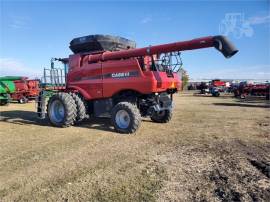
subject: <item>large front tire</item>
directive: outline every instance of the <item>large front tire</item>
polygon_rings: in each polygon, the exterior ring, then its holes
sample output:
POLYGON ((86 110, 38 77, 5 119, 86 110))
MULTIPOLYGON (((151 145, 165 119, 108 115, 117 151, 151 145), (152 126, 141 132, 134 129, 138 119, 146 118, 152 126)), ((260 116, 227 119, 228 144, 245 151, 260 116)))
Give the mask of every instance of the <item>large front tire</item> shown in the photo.
POLYGON ((150 117, 153 122, 162 123, 166 123, 170 121, 172 117, 172 110, 171 110, 167 109, 169 110, 165 110, 158 112, 156 112, 150 117))
POLYGON ((136 132, 139 127, 141 123, 141 116, 139 110, 136 105, 132 104, 128 102, 121 102, 114 106, 114 107, 112 110, 111 116, 112 122, 116 131, 120 133, 130 134, 136 132))
POLYGON ((73 93, 69 94, 71 95, 75 102, 77 111, 76 116, 76 123, 78 123, 85 119, 86 117, 86 109, 85 105, 83 101, 77 94, 73 93))
POLYGON ((67 127, 73 125, 76 119, 76 115, 77 111, 75 102, 71 95, 70 94, 61 92, 56 94, 51 97, 50 98, 48 103, 47 112, 49 119, 52 124, 53 125, 59 127, 67 127))

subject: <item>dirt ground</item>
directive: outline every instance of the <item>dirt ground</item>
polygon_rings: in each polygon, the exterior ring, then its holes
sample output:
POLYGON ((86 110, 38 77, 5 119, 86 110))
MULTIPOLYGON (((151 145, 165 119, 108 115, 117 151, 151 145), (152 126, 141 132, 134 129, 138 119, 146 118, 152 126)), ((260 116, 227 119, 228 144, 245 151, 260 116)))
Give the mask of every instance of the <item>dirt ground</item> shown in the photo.
POLYGON ((68 128, 56 128, 49 125, 47 120, 40 120, 36 118, 35 109, 35 102, 22 105, 14 103, 9 106, 1 107, 0 136, 0 201, 270 201, 270 103, 260 99, 251 99, 240 101, 229 96, 214 97, 206 96, 195 96, 191 93, 184 92, 175 96, 174 116, 171 122, 167 124, 152 123, 149 119, 143 119, 141 127, 135 135, 122 135, 114 132, 108 119, 87 120, 81 125, 68 128))

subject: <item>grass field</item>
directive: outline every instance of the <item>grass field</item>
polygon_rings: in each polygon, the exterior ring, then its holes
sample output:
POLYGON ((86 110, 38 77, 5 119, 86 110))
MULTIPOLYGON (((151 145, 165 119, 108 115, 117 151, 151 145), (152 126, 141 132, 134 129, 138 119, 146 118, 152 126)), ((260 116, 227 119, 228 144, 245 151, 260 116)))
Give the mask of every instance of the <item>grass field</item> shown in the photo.
POLYGON ((67 128, 56 128, 49 125, 47 120, 40 120, 36 118, 34 102, 22 105, 14 103, 8 106, 1 107, 0 136, 0 201, 204 201, 230 201, 234 200, 249 201, 267 201, 270 197, 270 112, 269 103, 261 99, 240 101, 229 96, 218 97, 198 96, 185 92, 175 96, 174 116, 171 122, 167 124, 152 123, 149 119, 143 119, 141 127, 135 135, 123 135, 115 133, 108 119, 102 119, 88 120, 79 126, 67 128))

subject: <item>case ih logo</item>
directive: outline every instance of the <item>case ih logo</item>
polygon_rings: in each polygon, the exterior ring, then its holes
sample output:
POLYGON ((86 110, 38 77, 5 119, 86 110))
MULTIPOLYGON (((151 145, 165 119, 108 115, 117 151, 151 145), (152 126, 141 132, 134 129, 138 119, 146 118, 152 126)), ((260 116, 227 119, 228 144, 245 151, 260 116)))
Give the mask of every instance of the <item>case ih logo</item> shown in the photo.
POLYGON ((118 72, 106 74, 105 73, 104 78, 125 78, 132 77, 136 77, 140 74, 139 73, 138 71, 132 71, 130 72, 118 72))
POLYGON ((112 73, 111 76, 113 78, 118 78, 125 77, 129 77, 130 75, 130 73, 128 72, 121 72, 117 73, 112 73))
POLYGON ((139 72, 137 71, 134 71, 130 72, 126 72, 110 73, 102 75, 92 76, 81 77, 77 77, 73 80, 75 81, 88 80, 98 79, 107 78, 124 78, 133 77, 137 77, 139 76, 139 72))

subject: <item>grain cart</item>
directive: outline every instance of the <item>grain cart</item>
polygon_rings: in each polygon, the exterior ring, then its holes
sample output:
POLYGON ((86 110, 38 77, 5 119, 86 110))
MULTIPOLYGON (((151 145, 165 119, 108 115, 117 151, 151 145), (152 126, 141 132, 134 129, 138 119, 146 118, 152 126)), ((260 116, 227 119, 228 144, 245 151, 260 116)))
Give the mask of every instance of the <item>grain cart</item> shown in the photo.
POLYGON ((11 77, 8 76, 4 77, 0 77, 0 105, 8 105, 10 103, 11 99, 10 94, 15 92, 16 90, 16 89, 15 85, 13 81, 19 78, 17 77, 11 77))
POLYGON ((31 99, 35 99, 38 95, 40 90, 39 87, 39 81, 34 79, 30 80, 26 77, 16 76, 6 76, 4 77, 0 77, 0 95, 1 105, 3 105, 8 104, 11 100, 16 101, 20 103, 25 103, 29 100, 31 99))
MULTIPOLYGON (((105 35, 91 35, 85 37, 75 38, 70 43, 70 49, 75 53, 66 58, 56 60, 63 62, 67 73, 65 77, 66 81, 64 87, 55 85, 51 88, 56 92, 50 94, 47 106, 47 115, 52 125, 60 127, 66 127, 80 122, 87 116, 91 117, 110 116, 113 125, 116 131, 122 133, 134 133, 139 127, 141 123, 141 117, 149 116, 152 121, 159 123, 165 123, 170 121, 172 117, 172 111, 173 94, 177 92, 181 87, 181 80, 177 72, 181 63, 180 56, 180 51, 214 47, 222 53, 227 58, 233 56, 237 51, 233 45, 223 36, 211 36, 185 41, 153 46, 142 48, 135 48, 135 42, 119 37, 114 37, 105 35)), ((45 118, 46 109, 46 95, 48 91, 42 91, 39 96, 37 112, 40 118, 45 118)), ((52 65, 51 71, 53 75, 44 75, 45 78, 50 76, 53 81, 60 79, 54 75, 60 75, 56 68, 52 65)))
POLYGON ((39 88, 39 80, 35 79, 29 79, 26 77, 22 77, 19 79, 14 81, 15 87, 16 87, 16 91, 13 93, 11 95, 12 100, 17 101, 22 104, 25 103, 26 103, 30 100, 35 100, 36 98, 39 94, 40 89, 39 88))

